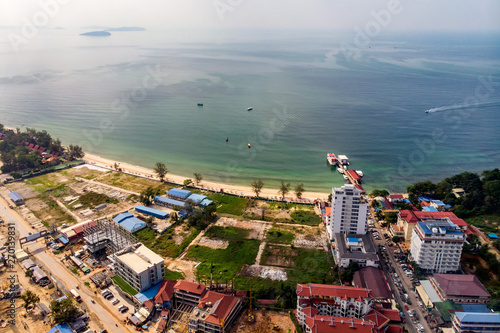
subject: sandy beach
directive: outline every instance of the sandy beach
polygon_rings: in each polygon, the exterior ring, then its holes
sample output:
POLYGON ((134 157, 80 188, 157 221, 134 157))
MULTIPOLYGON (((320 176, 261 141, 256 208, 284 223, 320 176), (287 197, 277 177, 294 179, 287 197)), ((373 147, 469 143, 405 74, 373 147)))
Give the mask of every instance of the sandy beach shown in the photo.
MULTIPOLYGON (((114 164, 117 163, 123 172, 139 176, 153 179, 157 179, 157 178, 153 170, 143 167, 109 159, 99 156, 91 154, 85 154, 83 160, 87 163, 103 167, 114 170, 114 164)), ((220 191, 222 188, 224 192, 245 196, 255 196, 255 194, 250 186, 240 186, 213 182, 202 180, 200 183, 200 188, 215 191, 220 191)), ((304 192, 302 196, 303 200, 310 201, 318 199, 324 200, 328 198, 329 193, 311 192, 304 192)), ((271 199, 281 199, 277 189, 263 188, 259 197, 271 199)), ((169 173, 165 176, 165 181, 182 184, 187 177, 180 176, 169 173)), ((296 200, 295 194, 292 187, 287 196, 287 200, 296 200)))

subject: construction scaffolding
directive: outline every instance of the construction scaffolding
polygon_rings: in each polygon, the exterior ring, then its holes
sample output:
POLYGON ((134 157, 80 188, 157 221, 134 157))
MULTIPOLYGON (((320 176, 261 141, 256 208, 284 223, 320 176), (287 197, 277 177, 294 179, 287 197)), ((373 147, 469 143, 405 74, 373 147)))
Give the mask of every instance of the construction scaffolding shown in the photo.
POLYGON ((88 247, 89 251, 95 255, 103 251, 108 256, 112 255, 130 245, 138 243, 140 241, 129 232, 110 219, 105 218, 105 219, 96 220, 96 225, 84 228, 84 240, 88 247))

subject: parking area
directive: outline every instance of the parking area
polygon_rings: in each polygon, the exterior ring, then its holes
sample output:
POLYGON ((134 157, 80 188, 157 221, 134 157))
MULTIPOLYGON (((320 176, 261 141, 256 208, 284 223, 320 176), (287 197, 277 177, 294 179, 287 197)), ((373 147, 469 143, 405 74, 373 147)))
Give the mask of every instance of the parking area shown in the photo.
POLYGON ((133 302, 129 299, 122 296, 114 285, 110 285, 109 287, 99 292, 98 296, 109 310, 116 314, 117 318, 125 320, 126 318, 131 316, 134 312, 135 306, 133 302), (104 290, 109 290, 113 296, 107 298, 104 296, 102 294, 104 290), (118 308, 122 306, 128 307, 128 310, 121 312, 118 308))

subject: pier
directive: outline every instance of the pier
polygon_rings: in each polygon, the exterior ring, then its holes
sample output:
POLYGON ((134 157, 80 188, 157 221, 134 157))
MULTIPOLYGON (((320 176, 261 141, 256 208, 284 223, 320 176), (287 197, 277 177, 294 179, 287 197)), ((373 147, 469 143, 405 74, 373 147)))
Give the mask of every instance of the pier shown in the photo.
POLYGON ((348 179, 349 183, 353 184, 355 187, 365 192, 364 188, 361 186, 362 178, 355 170, 351 169, 347 169, 347 166, 349 163, 347 156, 343 155, 339 155, 336 159, 334 154, 330 153, 331 154, 327 154, 327 159, 331 166, 333 159, 336 163, 336 166, 341 169, 343 170, 342 174, 346 176, 348 179))

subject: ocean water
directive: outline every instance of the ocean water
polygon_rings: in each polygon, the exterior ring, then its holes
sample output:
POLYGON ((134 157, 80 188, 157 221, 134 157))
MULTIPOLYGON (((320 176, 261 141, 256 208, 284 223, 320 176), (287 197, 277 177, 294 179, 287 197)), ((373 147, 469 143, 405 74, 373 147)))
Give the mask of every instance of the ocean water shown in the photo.
POLYGON ((0 44, 0 122, 13 127, 33 127, 47 130, 65 143, 81 144, 86 152, 151 168, 159 161, 164 162, 172 173, 189 176, 198 171, 208 180, 247 185, 255 178, 261 178, 267 187, 276 187, 281 180, 295 184, 303 182, 307 191, 326 191, 344 183, 343 177, 326 165, 326 153, 345 154, 350 158, 351 168, 364 171, 365 189, 382 188, 397 191, 416 181, 429 179, 435 181, 466 170, 478 172, 500 166, 500 36, 492 34, 385 34, 357 47, 351 32, 227 31, 222 32, 170 31, 115 32, 109 37, 80 37, 81 30, 53 30, 45 29, 15 52, 7 42, 0 44))

